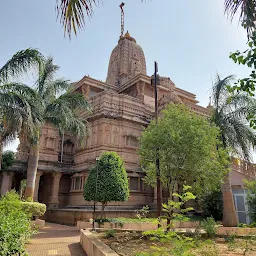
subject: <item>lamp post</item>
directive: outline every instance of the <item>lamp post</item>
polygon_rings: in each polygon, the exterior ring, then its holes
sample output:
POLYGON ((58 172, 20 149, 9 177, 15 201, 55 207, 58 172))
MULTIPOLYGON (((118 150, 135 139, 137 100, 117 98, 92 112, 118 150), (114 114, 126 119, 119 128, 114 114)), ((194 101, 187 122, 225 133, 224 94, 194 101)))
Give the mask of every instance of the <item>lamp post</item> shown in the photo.
MULTIPOLYGON (((157 184, 157 217, 161 217, 162 205, 162 193, 161 188, 160 173, 160 169, 159 152, 159 148, 157 148, 156 151, 157 155, 156 162, 156 166, 157 184)), ((151 84, 154 85, 155 106, 155 121, 157 125, 158 123, 158 97, 157 84, 159 84, 160 80, 159 76, 157 75, 158 69, 158 65, 156 61, 154 63, 154 73, 152 81, 151 79, 151 84)))
POLYGON ((95 201, 97 194, 97 188, 98 172, 98 165, 99 157, 96 157, 96 177, 95 186, 94 201, 93 217, 93 226, 92 231, 95 231, 95 221, 96 205, 96 201, 95 201))

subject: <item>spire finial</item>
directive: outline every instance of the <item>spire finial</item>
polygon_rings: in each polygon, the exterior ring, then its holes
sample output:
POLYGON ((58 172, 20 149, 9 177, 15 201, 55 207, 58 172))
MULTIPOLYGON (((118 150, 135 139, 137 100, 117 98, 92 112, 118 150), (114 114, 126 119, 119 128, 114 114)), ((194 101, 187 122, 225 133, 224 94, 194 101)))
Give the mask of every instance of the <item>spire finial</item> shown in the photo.
POLYGON ((124 30, 124 12, 123 7, 125 4, 126 3, 122 2, 119 7, 120 7, 121 11, 121 38, 123 36, 124 30))

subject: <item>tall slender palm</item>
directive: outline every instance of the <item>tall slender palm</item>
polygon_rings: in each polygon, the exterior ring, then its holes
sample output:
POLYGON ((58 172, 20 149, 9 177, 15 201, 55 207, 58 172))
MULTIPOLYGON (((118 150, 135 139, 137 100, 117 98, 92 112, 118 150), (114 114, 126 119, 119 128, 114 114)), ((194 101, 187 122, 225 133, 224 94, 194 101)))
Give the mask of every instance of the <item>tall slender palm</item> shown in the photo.
MULTIPOLYGON (((231 150, 230 153, 234 155, 239 155, 245 159, 250 160, 251 158, 251 149, 256 145, 256 138, 255 131, 251 129, 246 119, 249 114, 256 109, 256 100, 243 93, 229 93, 228 87, 233 82, 234 76, 229 76, 223 79, 222 79, 217 75, 215 83, 213 87, 212 100, 213 98, 213 111, 212 120, 220 129, 222 142, 224 147, 231 150)), ((231 186, 229 178, 229 174, 224 179, 224 184, 222 188, 224 205, 223 214, 223 224, 226 226, 236 226, 238 222, 233 199, 231 186)))
POLYGON ((29 92, 26 94, 26 98, 31 106, 35 106, 35 110, 31 112, 33 123, 32 130, 30 126, 24 127, 23 133, 27 139, 27 143, 29 147, 28 165, 27 174, 27 185, 25 195, 25 197, 33 197, 34 189, 39 157, 39 145, 42 129, 44 124, 47 123, 51 124, 61 131, 62 133, 67 132, 79 138, 84 138, 87 132, 87 125, 86 121, 81 119, 78 114, 79 110, 89 110, 89 104, 82 94, 72 94, 68 92, 64 93, 70 86, 69 80, 61 79, 55 79, 56 72, 58 71, 59 67, 53 64, 53 59, 48 57, 40 68, 34 92, 36 97, 29 92))

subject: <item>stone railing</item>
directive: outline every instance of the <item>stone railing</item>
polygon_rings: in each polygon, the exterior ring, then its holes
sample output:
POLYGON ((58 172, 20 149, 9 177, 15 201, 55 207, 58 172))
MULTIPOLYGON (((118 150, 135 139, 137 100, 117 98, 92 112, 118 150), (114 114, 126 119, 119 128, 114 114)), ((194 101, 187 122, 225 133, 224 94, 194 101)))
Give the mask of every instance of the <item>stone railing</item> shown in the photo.
POLYGON ((244 161, 239 159, 233 158, 232 161, 232 170, 236 171, 250 177, 255 178, 256 178, 256 165, 247 161, 244 161))

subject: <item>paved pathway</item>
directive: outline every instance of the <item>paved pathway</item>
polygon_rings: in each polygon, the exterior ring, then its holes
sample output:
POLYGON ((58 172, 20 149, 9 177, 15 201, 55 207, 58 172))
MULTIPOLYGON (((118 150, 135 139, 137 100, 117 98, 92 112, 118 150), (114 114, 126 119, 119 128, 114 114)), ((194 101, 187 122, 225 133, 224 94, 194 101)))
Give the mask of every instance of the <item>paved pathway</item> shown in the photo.
POLYGON ((79 242, 80 240, 79 231, 77 231, 75 227, 60 225, 56 224, 46 223, 45 228, 35 235, 33 237, 30 241, 27 247, 27 250, 30 256, 46 256, 50 255, 67 256, 86 256, 86 255, 81 246, 79 242))

